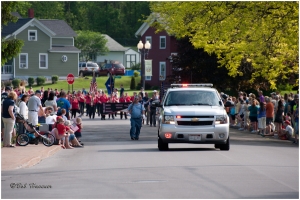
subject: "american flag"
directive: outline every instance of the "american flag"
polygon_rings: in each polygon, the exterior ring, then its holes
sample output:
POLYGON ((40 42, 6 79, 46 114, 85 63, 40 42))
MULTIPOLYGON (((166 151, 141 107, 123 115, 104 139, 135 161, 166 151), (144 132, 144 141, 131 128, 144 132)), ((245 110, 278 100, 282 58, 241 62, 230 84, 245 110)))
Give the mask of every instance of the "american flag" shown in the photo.
POLYGON ((90 88, 90 93, 94 92, 94 94, 97 90, 97 85, 96 78, 94 75, 91 81, 90 88))

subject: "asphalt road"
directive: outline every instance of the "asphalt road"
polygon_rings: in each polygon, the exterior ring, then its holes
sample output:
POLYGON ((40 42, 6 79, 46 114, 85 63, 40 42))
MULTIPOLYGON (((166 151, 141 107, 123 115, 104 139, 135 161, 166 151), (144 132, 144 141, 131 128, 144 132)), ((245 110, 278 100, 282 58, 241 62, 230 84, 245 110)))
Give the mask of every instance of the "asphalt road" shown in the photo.
POLYGON ((148 199, 166 198, 179 199, 200 199, 247 198, 272 199, 279 198, 283 199, 292 198, 299 199, 299 148, 288 141, 282 141, 271 138, 262 138, 256 135, 231 129, 231 151, 222 151, 214 149, 212 145, 180 144, 169 144, 170 150, 165 152, 157 151, 157 131, 155 127, 144 126, 139 141, 131 141, 129 135, 129 120, 110 120, 100 121, 99 119, 91 120, 84 118, 84 131, 82 140, 86 147, 69 150, 62 150, 51 157, 30 168, 11 171, 2 171, 1 184, 1 198, 43 199, 54 198, 96 198, 107 199, 111 198, 148 199), (49 188, 37 188, 43 186, 49 188))

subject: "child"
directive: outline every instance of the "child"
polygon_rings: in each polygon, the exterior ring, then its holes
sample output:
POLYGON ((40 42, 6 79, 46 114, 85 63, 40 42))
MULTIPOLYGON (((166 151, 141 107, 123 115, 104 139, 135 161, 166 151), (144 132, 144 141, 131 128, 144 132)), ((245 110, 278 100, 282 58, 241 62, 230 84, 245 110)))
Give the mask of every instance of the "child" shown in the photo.
POLYGON ((66 130, 66 127, 65 127, 63 118, 60 116, 58 116, 55 123, 54 128, 51 133, 54 135, 55 135, 56 139, 60 141, 63 149, 67 148, 68 149, 72 149, 74 148, 69 145, 69 135, 66 130))
POLYGON ((72 147, 83 147, 78 141, 75 136, 74 133, 74 131, 70 128, 71 124, 71 123, 68 119, 67 122, 66 120, 64 124, 66 127, 66 131, 70 134, 69 139, 70 144, 71 142, 72 147))
POLYGON ((61 113, 63 114, 61 116, 65 122, 66 121, 68 120, 66 116, 66 109, 61 109, 61 113))
POLYGON ((80 139, 82 137, 81 133, 82 125, 82 121, 80 117, 77 117, 75 121, 77 126, 79 129, 75 132, 75 136, 78 141, 81 142, 80 139))

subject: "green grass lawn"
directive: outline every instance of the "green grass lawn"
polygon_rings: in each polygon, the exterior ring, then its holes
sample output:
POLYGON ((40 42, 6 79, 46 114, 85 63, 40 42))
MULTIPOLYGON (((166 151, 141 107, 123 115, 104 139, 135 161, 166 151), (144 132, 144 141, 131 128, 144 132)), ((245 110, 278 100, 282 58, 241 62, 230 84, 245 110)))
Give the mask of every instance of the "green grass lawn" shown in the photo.
MULTIPOLYGON (((115 87, 119 89, 120 89, 120 85, 123 84, 125 91, 130 95, 134 94, 133 93, 133 92, 137 92, 140 90, 130 90, 130 88, 131 76, 121 76, 121 78, 115 78, 115 87)), ((88 91, 90 87, 90 83, 93 77, 89 76, 88 79, 83 78, 79 78, 75 79, 73 86, 73 90, 75 91, 82 90, 82 88, 84 88, 88 91)), ((49 88, 61 90, 62 88, 64 91, 68 91, 68 84, 66 80, 61 80, 56 83, 57 84, 47 83, 43 85, 43 86, 46 91, 49 88)), ((108 77, 107 76, 103 77, 96 77, 98 89, 106 90, 105 82, 107 81, 108 77)), ((33 85, 33 89, 34 91, 41 88, 41 86, 39 86, 33 85)), ((136 77, 135 79, 136 85, 140 82, 140 77, 136 77)), ((152 90, 148 90, 149 95, 152 95, 152 90)), ((30 87, 26 86, 26 90, 28 91, 30 87)), ((72 90, 72 86, 70 84, 70 91, 72 90)))

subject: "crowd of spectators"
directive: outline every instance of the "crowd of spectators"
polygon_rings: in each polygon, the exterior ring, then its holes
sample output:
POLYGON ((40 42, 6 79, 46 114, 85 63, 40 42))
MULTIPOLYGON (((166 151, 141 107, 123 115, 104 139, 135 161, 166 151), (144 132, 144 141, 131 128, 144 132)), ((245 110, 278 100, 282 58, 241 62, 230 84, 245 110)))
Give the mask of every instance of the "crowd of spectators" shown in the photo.
POLYGON ((252 93, 248 94, 240 91, 236 97, 227 95, 223 93, 220 93, 225 105, 225 107, 230 119, 230 127, 237 127, 239 131, 249 131, 261 135, 262 137, 271 136, 284 140, 292 139, 293 143, 298 143, 299 127, 299 95, 291 93, 282 95, 278 92, 273 92, 268 96, 264 96, 262 90, 257 90, 258 96, 252 93))

